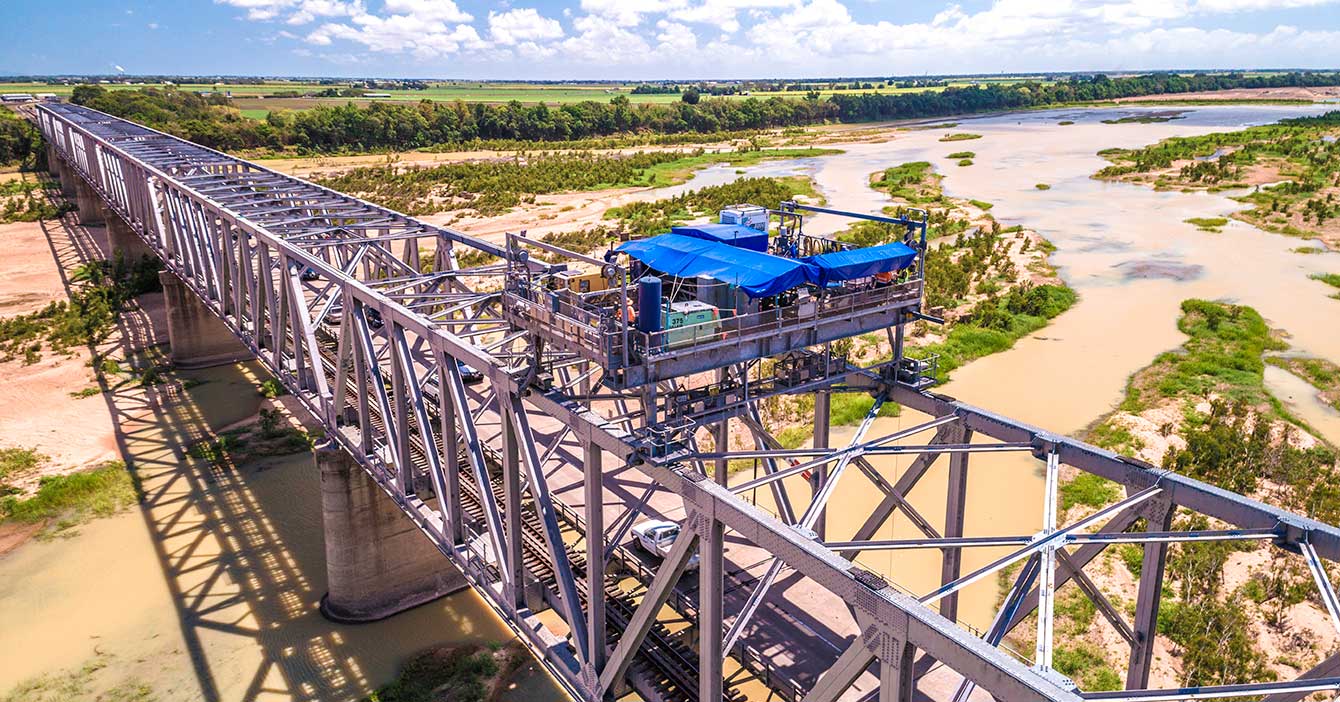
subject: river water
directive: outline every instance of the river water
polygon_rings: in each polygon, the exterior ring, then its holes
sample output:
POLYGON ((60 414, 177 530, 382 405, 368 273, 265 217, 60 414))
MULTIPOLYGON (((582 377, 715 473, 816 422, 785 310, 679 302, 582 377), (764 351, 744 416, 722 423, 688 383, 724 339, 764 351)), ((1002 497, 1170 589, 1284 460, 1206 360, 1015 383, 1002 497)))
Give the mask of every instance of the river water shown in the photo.
MULTIPOLYGON (((513 635, 471 589, 376 623, 354 626, 333 625, 316 611, 326 587, 319 478, 309 453, 267 459, 235 469, 218 469, 185 455, 183 449, 207 433, 254 416, 261 400, 255 388, 265 374, 258 364, 248 364, 182 373, 184 380, 202 383, 175 393, 163 386, 146 402, 134 391, 112 392, 108 404, 117 417, 123 453, 131 459, 144 496, 139 508, 80 527, 76 536, 28 543, 0 560, 0 697, 20 681, 41 674, 64 674, 90 664, 106 666, 92 678, 93 694, 130 679, 150 686, 159 700, 206 701, 296 700, 329 701, 358 699, 391 680, 406 656, 438 644, 504 642, 513 635)), ((512 701, 563 698, 550 679, 531 665, 504 698, 512 701)))
MULTIPOLYGON (((810 174, 832 207, 878 213, 889 200, 866 185, 870 174, 903 162, 927 160, 943 175, 946 194, 993 202, 992 214, 1006 226, 1023 223, 1057 245, 1052 261, 1081 298, 1075 307, 1006 352, 983 358, 955 371, 952 381, 937 390, 959 399, 1060 433, 1076 433, 1118 403, 1129 375, 1184 340, 1175 327, 1181 300, 1198 297, 1251 305, 1289 335, 1294 351, 1340 361, 1340 302, 1327 296, 1332 291, 1307 275, 1340 269, 1340 253, 1301 255, 1291 251, 1306 242, 1231 221, 1221 234, 1207 234, 1184 222, 1186 218, 1225 216, 1243 206, 1222 194, 1157 192, 1145 186, 1097 181, 1089 177, 1108 163, 1095 153, 1109 147, 1138 147, 1169 137, 1229 130, 1325 111, 1321 106, 1217 106, 1187 109, 1181 119, 1163 123, 1102 124, 1102 120, 1162 110, 1151 108, 1040 111, 963 121, 957 128, 901 133, 886 143, 840 145, 847 153, 798 162, 771 162, 746 174, 810 174), (975 151, 975 165, 960 168, 948 153, 975 151), (980 133, 980 139, 940 143, 944 133, 980 133)), ((1042 526, 1041 463, 1027 456, 978 454, 971 457, 966 535, 1031 535, 1042 526)), ((859 563, 888 577, 912 594, 924 594, 939 585, 939 553, 899 551, 862 554, 859 563)), ((1269 386, 1330 441, 1340 445, 1340 414, 1318 401, 1302 381, 1277 368, 1268 373, 1269 386)), ((863 476, 848 474, 836 491, 828 515, 830 540, 853 534, 880 497, 863 476)), ((942 459, 911 493, 911 502, 931 524, 943 525, 948 462, 942 459)), ((990 624, 999 592, 997 582, 988 578, 966 589, 960 607, 961 622, 980 629, 990 624)), ((877 419, 867 438, 890 434, 928 419, 911 411, 899 417, 877 419)), ((918 538, 923 535, 900 514, 874 538, 918 538)), ((999 557, 1005 550, 980 548, 965 552, 964 574, 999 557)), ((898 476, 910 460, 885 457, 873 461, 885 476, 898 476)), ((846 225, 835 217, 815 217, 805 228, 816 234, 846 225)), ((834 427, 831 445, 842 446, 855 431, 850 427, 834 427)), ((768 491, 757 491, 759 506, 772 509, 768 491)), ((791 482, 791 495, 808 495, 806 485, 791 482)))
MULTIPOLYGON (((373 625, 332 626, 315 612, 325 579, 316 474, 308 458, 270 459, 234 472, 209 469, 184 456, 180 448, 201 435, 203 426, 221 427, 255 413, 256 367, 240 366, 192 374, 207 383, 152 405, 116 395, 108 407, 119 416, 124 452, 135 460, 146 497, 142 508, 83 527, 76 537, 29 544, 0 560, 0 691, 36 674, 77 668, 99 657, 113 665, 99 674, 108 685, 126 676, 144 679, 165 699, 246 700, 339 700, 356 698, 390 678, 405 656, 436 643, 505 641, 511 634, 476 595, 468 591, 373 625)), ((1107 125, 1100 121, 1146 111, 1141 108, 1046 111, 968 120, 952 130, 902 132, 883 144, 844 144, 840 155, 705 170, 677 191, 758 175, 811 174, 833 207, 877 213, 888 201, 867 186, 869 174, 906 161, 929 160, 942 172, 948 194, 994 202, 992 213, 1006 225, 1025 224, 1057 245, 1053 261, 1082 298, 1074 308, 1010 350, 961 367, 941 392, 1056 431, 1074 433, 1116 404, 1127 376, 1182 340, 1175 326, 1180 300, 1196 296, 1254 305, 1301 352, 1340 360, 1340 304, 1307 274, 1340 269, 1340 255, 1291 253, 1302 242, 1233 222, 1220 234, 1204 234, 1182 220, 1230 213, 1241 205, 1221 195, 1156 192, 1146 187, 1095 181, 1088 176, 1106 164, 1095 152, 1320 112, 1321 106, 1194 107, 1168 123, 1107 125), (939 143, 944 131, 982 134, 979 140, 939 143), (957 167, 947 153, 975 151, 975 166, 957 167)), ((967 534, 1030 534, 1040 527, 1042 485, 1037 461, 1019 456, 977 455, 971 459, 967 534)), ((860 561, 916 595, 934 588, 940 573, 937 553, 866 554, 860 561)), ((843 480, 828 511, 830 539, 850 534, 874 505, 877 493, 851 474, 843 480)), ((1271 371, 1268 381, 1314 426, 1340 444, 1340 419, 1287 373, 1271 371)), ((911 501, 932 524, 943 524, 945 467, 941 461, 911 494, 911 501)), ((959 612, 963 623, 983 628, 992 616, 998 586, 989 579, 967 589, 959 612)), ((560 697, 545 675, 531 670, 508 695, 512 700, 560 697)), ((891 433, 925 419, 909 412, 877 421, 869 436, 891 433)), ((919 535, 906 519, 897 517, 877 537, 902 538, 919 535)), ((996 557, 998 550, 977 549, 965 554, 965 572, 996 557)), ((888 458, 874 461, 886 475, 896 476, 908 461, 888 458)), ((806 228, 819 233, 839 226, 834 218, 816 217, 806 228)), ((832 445, 846 443, 854 429, 836 426, 832 445)), ((797 482, 791 494, 808 494, 797 482)), ((756 496, 767 507, 767 490, 756 496)))

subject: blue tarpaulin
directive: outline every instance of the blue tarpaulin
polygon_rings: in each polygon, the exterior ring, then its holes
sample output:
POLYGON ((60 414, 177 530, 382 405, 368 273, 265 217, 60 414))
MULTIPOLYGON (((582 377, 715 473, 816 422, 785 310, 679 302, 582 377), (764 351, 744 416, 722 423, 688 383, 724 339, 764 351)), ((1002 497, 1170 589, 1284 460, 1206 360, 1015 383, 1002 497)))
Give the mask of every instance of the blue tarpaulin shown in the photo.
POLYGON ((766 252, 768 248, 768 236, 766 232, 740 225, 719 223, 688 226, 677 226, 672 228, 671 233, 707 240, 714 241, 741 248, 761 252, 766 252))
POLYGON ((878 273, 895 272, 911 266, 917 255, 916 250, 900 242, 896 242, 873 247, 828 253, 807 257, 802 260, 818 268, 818 285, 825 286, 833 282, 869 277, 878 273))
POLYGON ((656 270, 678 277, 706 276, 739 287, 751 298, 768 297, 801 285, 816 282, 819 269, 807 263, 730 246, 717 242, 672 233, 623 243, 616 250, 627 254, 656 270))

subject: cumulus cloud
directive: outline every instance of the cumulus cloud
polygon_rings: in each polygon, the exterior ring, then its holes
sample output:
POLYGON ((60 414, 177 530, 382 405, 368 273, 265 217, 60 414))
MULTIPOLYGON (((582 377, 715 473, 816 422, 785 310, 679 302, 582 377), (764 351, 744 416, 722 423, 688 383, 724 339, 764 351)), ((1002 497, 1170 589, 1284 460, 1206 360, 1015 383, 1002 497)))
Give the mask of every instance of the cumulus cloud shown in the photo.
POLYGON ((488 16, 489 33, 492 40, 498 44, 509 46, 525 42, 532 43, 556 39, 565 36, 559 21, 542 16, 534 8, 519 8, 499 13, 491 11, 488 16))
POLYGON ((1130 70, 1258 65, 1316 65, 1340 63, 1340 44, 1333 42, 1340 23, 1299 29, 1284 22, 1258 22, 1259 28, 1217 28, 1235 14, 1274 11, 1310 12, 1339 0, 991 0, 988 4, 944 2, 912 21, 883 3, 859 3, 854 0, 570 0, 550 17, 531 7, 496 6, 484 18, 473 17, 451 0, 214 0, 243 10, 249 19, 303 25, 302 40, 317 47, 346 42, 372 53, 401 54, 427 63, 451 54, 518 75, 573 77, 832 75, 877 75, 958 72, 1065 70, 1130 70), (747 37, 785 38, 785 47, 767 46, 747 37))

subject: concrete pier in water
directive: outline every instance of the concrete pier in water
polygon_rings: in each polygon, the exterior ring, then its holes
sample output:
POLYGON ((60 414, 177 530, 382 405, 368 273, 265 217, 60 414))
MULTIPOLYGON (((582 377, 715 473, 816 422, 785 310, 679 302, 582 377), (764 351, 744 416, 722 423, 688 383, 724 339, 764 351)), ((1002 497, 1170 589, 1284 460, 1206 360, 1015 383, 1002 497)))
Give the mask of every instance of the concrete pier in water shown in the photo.
POLYGON ((328 591, 321 604, 322 614, 333 621, 355 623, 379 620, 468 587, 468 581, 342 447, 328 440, 313 450, 320 475, 328 581, 328 591))
POLYGON ((250 351, 206 305, 172 271, 163 271, 159 273, 166 305, 171 361, 179 368, 201 368, 247 360, 252 357, 250 351))

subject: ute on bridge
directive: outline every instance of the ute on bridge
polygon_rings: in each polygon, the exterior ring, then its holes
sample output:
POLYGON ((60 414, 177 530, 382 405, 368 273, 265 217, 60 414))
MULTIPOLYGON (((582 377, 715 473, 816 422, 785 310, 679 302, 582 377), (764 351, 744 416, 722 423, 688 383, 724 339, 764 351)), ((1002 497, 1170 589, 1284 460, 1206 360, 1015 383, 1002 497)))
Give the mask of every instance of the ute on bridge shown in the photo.
MULTIPOLYGON (((923 364, 902 357, 902 327, 920 316, 920 265, 835 281, 807 269, 859 265, 864 255, 803 234, 802 206, 790 204, 771 214, 741 207, 736 222, 762 232, 769 270, 798 270, 803 282, 773 290, 761 278, 724 292, 665 257, 676 248, 628 241, 609 261, 512 235, 501 245, 420 221, 102 113, 72 105, 42 105, 35 110, 52 166, 88 224, 106 218, 115 248, 164 260, 173 359, 204 364, 252 353, 325 425, 332 441, 315 452, 321 472, 330 591, 322 607, 333 618, 358 621, 387 616, 467 583, 477 590, 577 699, 604 700, 632 685, 645 699, 716 701, 751 696, 741 677, 790 702, 865 698, 1079 702, 1261 697, 1284 702, 1340 687, 1340 654, 1296 679, 1180 690, 1147 690, 1168 544, 1216 540, 1262 540, 1304 559, 1338 628, 1340 607, 1324 566, 1340 558, 1340 529, 927 391, 923 364), (1131 648, 1125 692, 1081 691, 1053 669, 1055 589, 1073 580, 1131 648), (1046 476, 1040 531, 1023 535, 965 534, 970 457, 1004 453, 1033 456, 1046 476), (1139 544, 1144 554, 1133 617, 1113 605, 1084 575, 1086 566, 1113 543, 1139 544), (1062 464, 1115 481, 1128 495, 1071 524, 1058 524, 1057 487, 1062 464), (786 450, 761 422, 760 404, 781 394, 813 394, 816 420, 811 446, 786 450), (938 585, 909 593, 855 560, 861 553, 938 551, 938 585), (1020 563, 1003 602, 984 632, 959 623, 958 599, 964 588, 1020 563), (838 484, 859 479, 877 500, 854 533, 829 533, 824 515, 838 484), (829 402, 834 393, 867 393, 873 408, 843 447, 830 447, 829 402), (931 525, 906 497, 942 456, 948 459, 945 523, 931 525), (832 352, 833 339, 886 329, 894 359, 865 368, 832 352), (663 560, 646 560, 628 547, 632 527, 644 517, 682 525, 663 560), (927 419, 874 439, 867 437, 884 402, 897 402, 927 419), (1036 648, 1027 654, 998 648, 1005 635, 1036 611, 1036 648), (1214 530, 1172 531, 1172 516, 1179 508, 1208 516, 1214 530), (876 539, 896 512, 923 534, 912 539, 876 539), (911 460, 898 476, 882 473, 873 459, 894 454, 911 460), (991 548, 1002 554, 963 574, 965 552, 991 548), (728 480, 732 460, 762 466, 755 478, 728 480), (755 449, 732 449, 731 430, 747 431, 755 449), (695 321, 692 333, 661 323, 677 314, 695 321), (691 624, 672 629, 665 617, 671 611, 691 624), (681 577, 696 557, 697 577, 681 577), (808 490, 787 479, 806 474, 808 490)), ((893 218, 917 234, 903 242, 917 257, 925 253, 925 220, 893 218)), ((758 233, 707 233, 717 244, 756 246, 758 233)))

